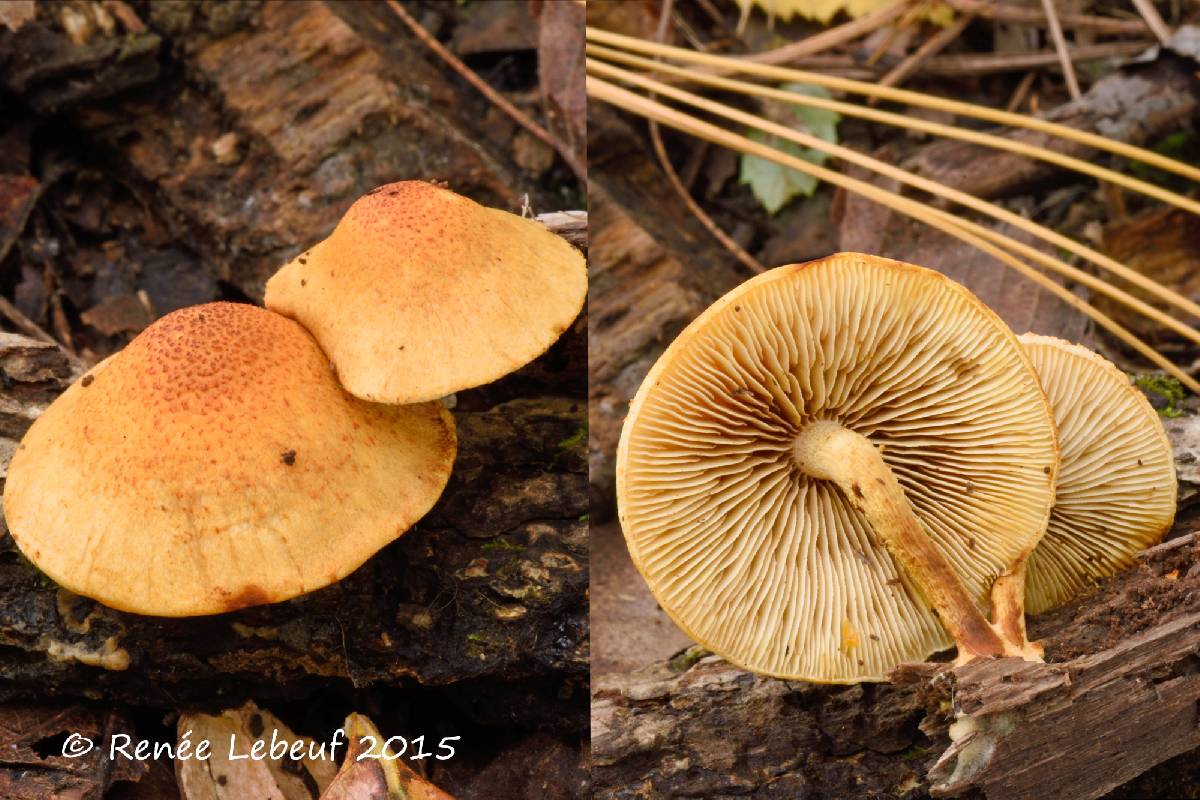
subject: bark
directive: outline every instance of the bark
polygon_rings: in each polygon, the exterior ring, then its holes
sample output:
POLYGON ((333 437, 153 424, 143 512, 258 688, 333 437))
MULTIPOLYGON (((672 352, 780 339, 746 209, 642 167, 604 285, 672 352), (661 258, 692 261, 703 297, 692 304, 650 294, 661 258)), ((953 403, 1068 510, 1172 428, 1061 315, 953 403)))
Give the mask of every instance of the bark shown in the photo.
MULTIPOLYGON (((1047 664, 1030 664, 1012 659, 985 661, 954 670, 943 664, 906 665, 893 674, 893 683, 833 686, 781 681, 754 675, 697 650, 639 671, 599 678, 593 688, 593 738, 594 778, 597 798, 682 797, 869 797, 1080 798, 1176 795, 1183 774, 1190 792, 1200 786, 1200 776, 1174 763, 1155 772, 1152 768, 1176 755, 1193 760, 1200 741, 1196 718, 1200 694, 1200 677, 1195 654, 1200 641, 1200 533, 1185 533, 1141 555, 1136 566, 1117 575, 1090 595, 1030 621, 1030 635, 1046 644, 1047 664), (952 744, 949 726, 957 716, 970 721, 957 724, 952 744), (1116 789, 1141 775, 1138 785, 1116 789)), ((1194 518, 1176 528, 1195 529, 1194 518)))
MULTIPOLYGON (((85 44, 72 41, 60 25, 61 4, 39 3, 37 18, 12 32, 0 26, 0 85, 44 118, 52 115, 69 125, 86 158, 95 159, 133 195, 138 214, 107 211, 101 197, 85 196, 82 207, 102 206, 88 215, 72 213, 72 222, 91 222, 89 234, 119 236, 128 255, 153 267, 129 279, 148 292, 159 314, 214 297, 223 281, 253 299, 260 298, 266 277, 298 252, 328 234, 351 202, 373 187, 399 177, 446 181, 453 189, 486 204, 517 211, 526 194, 537 212, 562 202, 518 171, 510 155, 511 123, 495 118, 484 99, 463 90, 383 3, 239 0, 226 3, 152 3, 142 6, 141 32, 119 26, 110 33, 94 28, 85 44)), ((97 302, 94 282, 81 279, 67 288, 70 298, 82 310, 97 302)), ((43 183, 60 177, 42 164, 43 183)))

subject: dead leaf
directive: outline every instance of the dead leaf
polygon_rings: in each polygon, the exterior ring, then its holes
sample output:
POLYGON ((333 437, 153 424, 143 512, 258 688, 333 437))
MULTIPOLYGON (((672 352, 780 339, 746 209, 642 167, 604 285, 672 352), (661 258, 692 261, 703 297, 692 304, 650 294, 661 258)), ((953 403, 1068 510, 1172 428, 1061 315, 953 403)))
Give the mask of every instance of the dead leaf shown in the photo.
POLYGON ((332 782, 336 767, 326 746, 324 761, 307 758, 313 740, 298 736, 270 712, 260 709, 251 701, 239 708, 228 710, 217 716, 202 714, 183 714, 177 726, 178 741, 190 740, 193 750, 203 741, 211 743, 208 759, 176 759, 176 771, 182 800, 237 800, 250 797, 260 800, 316 800, 322 790, 332 782), (244 758, 234 758, 250 753, 256 742, 262 741, 269 748, 273 740, 288 743, 302 742, 305 759, 294 761, 285 753, 281 758, 244 758))
POLYGON ((0 261, 6 256, 11 246, 23 230, 27 220, 40 192, 40 183, 34 178, 27 175, 0 175, 0 261))
POLYGON ((863 16, 889 4, 892 0, 737 0, 744 14, 748 12, 751 5, 756 5, 764 12, 785 22, 797 15, 823 23, 827 23, 838 13, 843 11, 852 18, 863 16))
POLYGON ((80 314, 82 321, 106 335, 113 335, 126 332, 139 332, 149 326, 154 320, 153 311, 138 294, 123 294, 107 298, 101 303, 80 314))
POLYGON ((586 103, 584 57, 584 5, 572 2, 547 2, 543 0, 532 6, 539 26, 538 41, 538 70, 544 105, 550 125, 560 140, 564 141, 579 164, 586 163, 586 103))
POLYGON ((454 29, 452 44, 454 52, 461 56, 485 53, 531 50, 537 48, 537 35, 527 0, 492 0, 485 3, 463 4, 460 8, 464 20, 454 29))
POLYGON ((346 720, 344 726, 349 747, 341 769, 331 785, 321 796, 320 800, 454 800, 452 796, 442 791, 409 768, 402 758, 379 758, 374 756, 382 755, 384 739, 368 717, 352 713, 346 720))
MULTIPOLYGON (((589 26, 642 39, 650 39, 655 36, 660 14, 659 0, 590 0, 586 5, 586 21, 589 26)), ((670 44, 675 41, 673 28, 668 27, 665 43, 670 44)))
MULTIPOLYGON (((1200 224, 1194 216, 1184 211, 1168 208, 1155 208, 1130 218, 1116 219, 1103 228, 1103 246, 1107 254, 1139 273, 1194 301, 1200 301, 1200 224)), ((1165 330, 1162 326, 1105 297, 1099 297, 1096 304, 1099 309, 1144 338, 1161 341, 1165 338, 1179 338, 1165 330)), ((1153 298, 1144 291, 1120 281, 1121 288, 1181 320, 1196 324, 1186 313, 1153 298)))
POLYGON ((0 0, 0 24, 12 31, 17 31, 26 23, 36 18, 36 5, 34 0, 0 0))

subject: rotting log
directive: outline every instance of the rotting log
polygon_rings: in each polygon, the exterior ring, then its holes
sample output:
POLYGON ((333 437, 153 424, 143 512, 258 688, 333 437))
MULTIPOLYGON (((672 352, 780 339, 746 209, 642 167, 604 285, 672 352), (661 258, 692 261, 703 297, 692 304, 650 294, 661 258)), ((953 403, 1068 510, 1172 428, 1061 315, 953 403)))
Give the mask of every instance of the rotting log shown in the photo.
POLYGON ((1200 536, 1194 520, 1177 525, 1178 536, 1142 554, 1135 565, 1069 605, 1030 620, 1030 636, 1045 643, 1048 664, 1031 664, 1011 659, 985 661, 954 670, 944 664, 905 665, 893 674, 893 683, 833 686, 775 680, 745 672, 714 656, 692 653, 635 672, 600 677, 593 686, 593 748, 595 792, 597 798, 710 797, 730 794, 755 798, 796 797, 984 797, 994 800, 1042 797, 1097 798, 1142 775, 1136 796, 1171 796, 1172 774, 1158 775, 1151 769, 1174 756, 1200 749, 1200 659, 1200 536), (955 725, 956 742, 949 735, 957 712, 972 719, 955 725))

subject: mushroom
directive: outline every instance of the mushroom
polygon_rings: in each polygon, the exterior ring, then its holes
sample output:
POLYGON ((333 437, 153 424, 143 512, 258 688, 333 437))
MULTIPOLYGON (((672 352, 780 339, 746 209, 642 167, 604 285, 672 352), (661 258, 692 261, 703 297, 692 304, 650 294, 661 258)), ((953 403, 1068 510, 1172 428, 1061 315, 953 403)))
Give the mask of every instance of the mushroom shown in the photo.
POLYGON ((329 355, 344 386, 356 396, 377 402, 404 403, 426 401, 496 380, 536 358, 552 345, 580 313, 588 287, 583 255, 535 221, 490 208, 427 182, 408 181, 381 186, 354 203, 329 237, 283 266, 266 284, 266 307, 302 322, 329 355))
POLYGON ((216 303, 179 310, 162 318, 67 389, 29 429, 9 466, 3 504, 11 534, 25 556, 63 587, 121 610, 160 616, 201 615, 285 600, 338 581, 407 529, 433 506, 448 480, 456 449, 453 419, 439 403, 398 407, 370 404, 349 396, 337 383, 320 348, 300 324, 249 304, 216 303))
POLYGON ((662 607, 695 640, 740 666, 779 677, 827 682, 879 681, 899 662, 924 658, 956 642, 963 660, 982 655, 1034 655, 1002 638, 980 611, 994 579, 1027 555, 1041 535, 1053 498, 1057 453, 1051 411, 1024 352, 1002 321, 964 288, 932 270, 868 255, 848 253, 769 271, 732 290, 690 324, 658 359, 632 402, 619 445, 617 471, 619 513, 631 555, 662 607))
POLYGON ((1025 640, 1024 609, 1036 614, 1060 605, 1108 575, 1132 564, 1136 553, 1160 541, 1172 525, 1176 509, 1177 487, 1172 447, 1155 410, 1127 376, 1106 359, 1081 346, 1052 337, 1028 333, 1020 337, 1052 406, 1057 426, 1061 458, 1056 497, 1045 534, 1026 562, 1019 564, 1011 576, 998 581, 993 591, 993 619, 1011 641, 1025 640))

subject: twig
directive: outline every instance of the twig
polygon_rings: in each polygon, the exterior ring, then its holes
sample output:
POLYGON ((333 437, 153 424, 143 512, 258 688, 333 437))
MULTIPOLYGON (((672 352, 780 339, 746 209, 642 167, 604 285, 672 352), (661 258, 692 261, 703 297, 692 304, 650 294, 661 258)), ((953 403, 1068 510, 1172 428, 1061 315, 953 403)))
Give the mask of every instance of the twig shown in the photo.
MULTIPOLYGON (((780 90, 749 83, 734 81, 739 93, 770 98, 797 105, 833 111, 844 115, 974 143, 1036 159, 1118 185, 1200 215, 1200 202, 1158 186, 1075 157, 1015 139, 836 100, 780 90)), ((965 109, 967 114, 1003 123, 1013 121, 1020 125, 1148 163, 1153 159, 1170 165, 1161 168, 1197 180, 1200 170, 1149 151, 1045 120, 957 102, 905 90, 839 79, 817 73, 802 73, 784 68, 745 64, 749 70, 785 73, 783 80, 797 80, 889 99, 902 96, 914 105, 955 113, 965 109)), ((690 81, 721 87, 728 79, 655 61, 600 45, 588 45, 588 51, 616 61, 685 78, 690 81)), ((681 50, 689 55, 680 60, 720 58, 681 50)))
POLYGON ((689 210, 720 244, 726 250, 751 271, 757 274, 765 271, 766 267, 721 229, 716 223, 699 205, 683 185, 666 152, 657 123, 651 119, 650 124, 650 133, 653 146, 668 181, 689 210))
POLYGON ((1165 44, 1171 37, 1170 30, 1150 0, 1133 0, 1134 5, 1146 23, 1160 43, 1165 44))
MULTIPOLYGON (((1046 18, 1042 13, 1035 9, 992 0, 946 0, 951 7, 962 13, 972 13, 984 18, 1007 22, 1041 25, 1046 23, 1046 18)), ((1060 22, 1065 28, 1093 30, 1100 33, 1140 35, 1146 33, 1146 26, 1143 22, 1135 20, 1123 20, 1107 17, 1068 13, 1059 15, 1060 22)))
POLYGON ((588 246, 588 212, 580 210, 569 210, 538 214, 533 218, 538 222, 557 235, 576 247, 585 250, 588 246))
MULTIPOLYGON (((893 87, 882 87, 869 83, 787 68, 746 62, 725 57, 657 44, 632 37, 588 27, 587 38, 601 44, 705 66, 728 67, 734 63, 739 71, 776 81, 813 83, 832 90, 882 98, 889 101, 985 120, 996 124, 1028 129, 1070 140, 1088 147, 1136 160, 1195 181, 1200 181, 1200 169, 1136 146, 1044 119, 893 87)), ((1139 180, 1140 188, 1133 189, 1142 193, 1165 191, 1139 180)), ((941 126, 949 130, 938 135, 963 136, 967 133, 951 126, 941 126)), ((1188 200, 1176 194, 1167 192, 1173 204, 1188 200)), ((1188 202, 1190 208, 1200 209, 1200 205, 1188 202)), ((691 80, 700 80, 702 76, 694 75, 691 80)), ((1003 146, 990 141, 988 146, 1003 146)), ((884 113, 870 110, 874 114, 884 113)))
POLYGON ((1067 45, 1054 4, 1054 0, 1042 0, 1043 7, 1050 34, 1055 46, 1059 61, 1063 71, 1069 94, 1073 100, 1077 100, 1081 97, 1081 93, 1067 45))
POLYGON ((101 6, 119 19, 129 33, 139 34, 146 32, 146 26, 131 7, 122 0, 103 0, 101 6))
POLYGON ((918 49, 907 57, 880 79, 879 86, 896 86, 918 71, 924 63, 954 41, 974 18, 973 14, 961 14, 953 23, 925 41, 918 49))
POLYGON ((80 367, 83 363, 78 355, 43 329, 8 300, 0 295, 0 313, 23 333, 31 338, 56 346, 74 367, 80 367))
MULTIPOLYGON (((930 60, 925 72, 941 76, 972 76, 1025 70, 1054 65, 1060 58, 1056 51, 1022 54, 1002 54, 972 55, 960 54, 940 56, 930 60)), ((1144 41, 1129 42, 1114 42, 1080 46, 1068 48, 1068 54, 1073 62, 1095 61, 1136 55, 1147 48, 1148 43, 1144 41)))
POLYGON ((776 49, 742 57, 742 60, 764 64, 785 64, 800 58, 824 52, 832 48, 861 37, 889 23, 901 14, 910 4, 912 0, 894 0, 893 2, 881 7, 866 15, 818 34, 776 49))
POLYGON ((518 124, 559 153, 581 182, 586 182, 586 168, 576 157, 567 144, 559 140, 519 110, 447 49, 433 36, 426 31, 396 0, 387 0, 387 5, 405 24, 411 32, 461 76, 518 124))
MULTIPOLYGON (((720 227, 695 200, 680 179, 666 151, 657 122, 649 119, 649 132, 652 144, 663 172, 672 188, 691 213, 719 243, 723 248, 754 273, 762 273, 766 268, 727 234, 720 227)), ((661 42, 665 37, 667 25, 673 6, 673 0, 663 0, 660 17, 656 33, 657 40, 661 42)))
POLYGON ((732 34, 735 32, 726 24, 724 15, 718 10, 711 0, 697 0, 697 4, 700 8, 709 18, 712 23, 720 28, 727 34, 732 34))
POLYGON ((46 343, 62 346, 57 340, 34 322, 3 296, 0 296, 0 313, 5 317, 24 334, 30 337, 46 343))
MULTIPOLYGON (((1041 51, 1029 53, 955 54, 934 56, 925 61, 920 71, 927 75, 945 77, 978 76, 1030 70, 1058 64, 1059 57, 1056 51, 1041 51)), ((795 60, 792 65, 799 69, 808 69, 834 73, 849 79, 874 81, 879 76, 877 71, 847 55, 818 55, 795 60)), ((1152 43, 1148 41, 1122 41, 1072 47, 1068 51, 1074 62, 1085 62, 1132 56, 1144 51, 1152 43)), ((709 69, 702 71, 709 74, 730 74, 738 70, 728 69, 709 69)))
POLYGON ((1200 383, 1129 331, 1064 287, 1013 256, 1007 251, 966 230, 962 220, 876 186, 782 152, 621 88, 592 76, 588 82, 589 95, 620 108, 741 152, 764 158, 811 175, 818 179, 860 195, 929 225, 1000 260, 1090 318, 1196 393, 1200 393, 1200 383))
MULTIPOLYGON (((645 76, 598 62, 588 61, 589 73, 624 81, 649 91, 655 91, 709 113, 758 129, 806 148, 820 150, 838 158, 995 218, 1087 260, 1192 315, 1200 315, 1200 305, 1114 260, 1065 236, 994 204, 840 145, 824 141, 808 133, 789 128, 721 103, 661 83, 645 76)), ((947 214, 947 221, 965 228, 972 233, 1018 251, 1021 255, 1132 308, 1143 315, 1200 345, 1200 332, 1192 327, 1106 282, 1033 248, 966 220, 957 219, 947 214)), ((725 89, 734 89, 735 81, 713 77, 725 89)))
POLYGON ((1006 106, 1006 110, 1010 112, 1014 112, 1018 110, 1025 100, 1038 73, 1034 71, 1029 71, 1022 79, 1014 91, 1012 96, 1006 106))
POLYGON ((1171 37, 1170 30, 1150 0, 1133 0, 1134 5, 1145 22, 1160 43, 1165 44, 1171 37))

